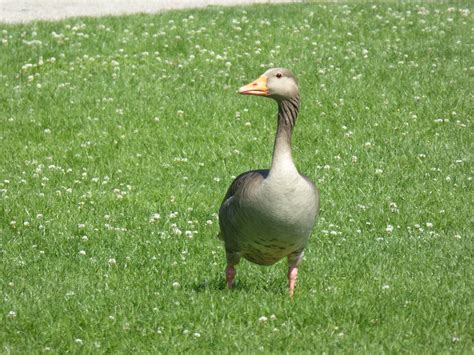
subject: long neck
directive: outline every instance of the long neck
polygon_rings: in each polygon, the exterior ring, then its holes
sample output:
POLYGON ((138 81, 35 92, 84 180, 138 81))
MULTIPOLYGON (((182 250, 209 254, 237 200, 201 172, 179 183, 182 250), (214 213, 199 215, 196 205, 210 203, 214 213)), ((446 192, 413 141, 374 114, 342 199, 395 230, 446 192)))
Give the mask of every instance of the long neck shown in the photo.
POLYGON ((297 96, 289 100, 284 100, 278 103, 278 121, 272 161, 271 172, 278 173, 282 172, 289 173, 293 173, 297 171, 292 158, 291 147, 291 140, 293 129, 295 125, 299 109, 299 97, 297 96))

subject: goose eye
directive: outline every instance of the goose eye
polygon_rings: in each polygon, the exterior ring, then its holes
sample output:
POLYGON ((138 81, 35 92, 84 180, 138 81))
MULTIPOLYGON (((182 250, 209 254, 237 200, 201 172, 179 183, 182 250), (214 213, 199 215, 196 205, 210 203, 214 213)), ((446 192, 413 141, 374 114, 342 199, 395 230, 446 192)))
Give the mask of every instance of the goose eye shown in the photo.
POLYGON ((276 76, 279 80, 282 76, 282 74, 281 73, 277 73, 276 76))

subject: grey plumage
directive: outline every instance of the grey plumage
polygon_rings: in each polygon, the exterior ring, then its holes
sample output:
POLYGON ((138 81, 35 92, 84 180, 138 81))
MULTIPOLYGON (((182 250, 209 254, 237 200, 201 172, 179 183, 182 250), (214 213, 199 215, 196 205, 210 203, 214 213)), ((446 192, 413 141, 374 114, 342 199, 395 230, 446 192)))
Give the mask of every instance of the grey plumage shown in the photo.
POLYGON ((231 288, 235 272, 234 266, 239 263, 241 257, 261 265, 271 265, 284 257, 288 257, 290 294, 293 294, 297 270, 310 235, 319 209, 319 192, 310 179, 298 173, 291 156, 291 138, 299 110, 299 92, 296 78, 288 69, 276 68, 267 71, 259 79, 240 89, 240 93, 270 97, 278 102, 278 119, 271 170, 254 170, 241 174, 233 181, 226 194, 219 211, 220 235, 224 242, 227 260, 227 283, 231 288))

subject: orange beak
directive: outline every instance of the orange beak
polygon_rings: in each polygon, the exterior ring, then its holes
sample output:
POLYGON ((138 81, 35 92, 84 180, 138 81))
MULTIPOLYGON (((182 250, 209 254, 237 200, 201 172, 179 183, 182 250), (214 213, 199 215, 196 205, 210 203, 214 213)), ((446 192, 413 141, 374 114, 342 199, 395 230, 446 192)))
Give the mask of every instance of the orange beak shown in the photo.
POLYGON ((259 78, 249 84, 243 86, 239 89, 239 93, 242 94, 247 95, 268 96, 267 80, 267 76, 260 76, 259 78))

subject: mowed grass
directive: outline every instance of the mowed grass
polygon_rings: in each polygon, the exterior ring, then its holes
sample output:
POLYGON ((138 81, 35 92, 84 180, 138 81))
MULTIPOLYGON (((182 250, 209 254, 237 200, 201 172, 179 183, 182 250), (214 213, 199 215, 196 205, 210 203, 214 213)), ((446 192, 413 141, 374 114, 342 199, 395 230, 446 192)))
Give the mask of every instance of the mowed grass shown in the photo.
POLYGON ((83 18, 51 23, 0 26, 0 286, 0 353, 47 352, 243 352, 473 353, 472 180, 472 5, 451 4, 359 5, 316 4, 215 8, 111 18, 83 18), (321 192, 321 213, 302 263, 295 298, 290 301, 286 289, 286 261, 264 268, 242 261, 238 267, 235 291, 224 289, 225 255, 218 234, 217 210, 228 185, 241 171, 269 167, 276 123, 276 106, 271 100, 236 95, 236 90, 273 66, 289 67, 300 79, 302 106, 293 141, 297 167, 316 182, 321 192))

